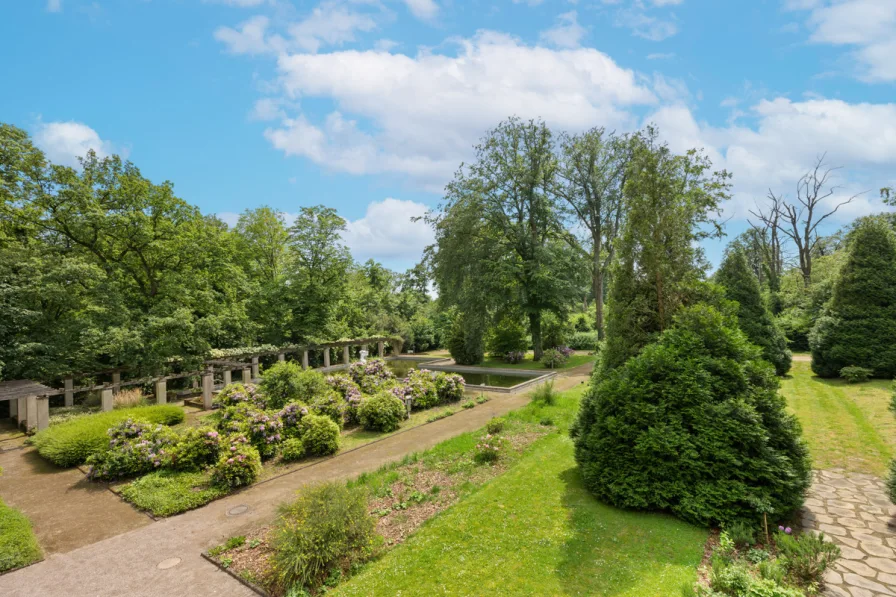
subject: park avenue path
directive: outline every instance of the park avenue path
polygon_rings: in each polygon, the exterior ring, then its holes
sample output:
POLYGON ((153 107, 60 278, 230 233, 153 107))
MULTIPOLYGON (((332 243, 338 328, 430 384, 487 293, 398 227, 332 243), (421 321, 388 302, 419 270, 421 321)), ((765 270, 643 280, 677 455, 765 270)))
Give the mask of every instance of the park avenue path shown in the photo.
MULTIPOLYGON (((278 504, 288 500, 304 484, 352 477, 431 446, 462 433, 480 428, 489 420, 525 405, 530 398, 526 395, 496 395, 489 402, 432 423, 416 427, 280 477, 271 479, 193 511, 146 525, 71 551, 50 556, 44 561, 0 577, 0 595, 11 597, 190 596, 254 596, 253 592, 202 558, 200 553, 235 535, 242 534, 273 519, 278 504), (247 506, 245 513, 234 515, 232 510, 243 511, 247 506)), ((555 383, 559 391, 587 381, 589 366, 572 369, 555 383)))

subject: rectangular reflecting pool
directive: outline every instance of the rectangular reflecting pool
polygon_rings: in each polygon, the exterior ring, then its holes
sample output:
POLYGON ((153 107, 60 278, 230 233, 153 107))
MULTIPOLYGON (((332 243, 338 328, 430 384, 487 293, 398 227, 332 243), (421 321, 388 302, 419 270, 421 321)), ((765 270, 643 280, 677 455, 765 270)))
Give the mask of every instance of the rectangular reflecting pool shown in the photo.
POLYGON ((406 377, 410 369, 427 369, 440 372, 455 373, 463 377, 469 391, 512 392, 535 385, 555 376, 551 373, 522 370, 497 370, 479 367, 450 365, 448 360, 436 358, 412 358, 405 357, 388 359, 387 366, 398 378, 406 377))

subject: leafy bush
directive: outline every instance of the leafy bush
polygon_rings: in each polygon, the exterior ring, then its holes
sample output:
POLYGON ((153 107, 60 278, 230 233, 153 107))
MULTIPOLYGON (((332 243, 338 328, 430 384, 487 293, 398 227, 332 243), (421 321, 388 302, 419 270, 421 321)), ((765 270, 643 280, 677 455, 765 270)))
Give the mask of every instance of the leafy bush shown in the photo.
POLYGON ((129 418, 164 425, 176 425, 184 420, 184 412, 182 408, 174 405, 156 405, 129 409, 121 409, 108 412, 87 415, 52 426, 39 432, 30 440, 42 457, 61 467, 67 467, 83 464, 91 455, 108 450, 109 444, 108 429, 120 422, 129 418))
POLYGON ((301 437, 306 451, 309 455, 326 455, 338 452, 340 432, 339 427, 328 417, 319 415, 309 414, 303 418, 300 424, 301 437))
POLYGON ((715 281, 724 288, 726 298, 738 303, 737 317, 739 326, 750 341, 760 347, 764 359, 773 365, 778 375, 784 375, 790 370, 792 357, 791 353, 787 346, 787 339, 778 327, 763 301, 758 279, 749 266, 742 250, 731 250, 725 256, 715 276, 715 281))
POLYGON ((555 346, 555 349, 565 356, 568 359, 573 356, 574 350, 567 346, 563 345, 555 346))
POLYGON ((309 414, 310 411, 307 406, 299 402, 292 402, 288 404, 279 412, 278 417, 282 424, 282 435, 287 438, 294 438, 300 436, 300 424, 303 417, 309 414))
POLYGON ((293 437, 286 440, 283 444, 281 451, 281 459, 288 462, 301 460, 305 455, 305 448, 304 444, 300 438, 293 437))
POLYGON ((403 385, 405 396, 412 399, 412 406, 416 409, 426 409, 438 405, 440 401, 436 386, 436 380, 437 374, 431 371, 424 369, 413 369, 408 372, 403 385))
POLYGON ((484 345, 483 318, 477 314, 456 314, 453 318, 445 340, 445 344, 456 363, 460 365, 476 365, 482 362, 485 350, 484 345))
POLYGON ((787 412, 773 371, 732 320, 707 305, 699 304, 681 311, 672 327, 624 364, 595 378, 583 400, 573 432, 577 460, 587 488, 603 500, 617 507, 652 510, 669 510, 685 520, 704 526, 754 520, 759 509, 781 518, 800 508, 810 483, 810 462, 797 420, 787 412))
POLYGON ((240 402, 235 405, 225 407, 222 411, 216 423, 217 429, 223 433, 248 433, 248 427, 250 418, 255 414, 264 412, 248 402, 240 402))
POLYGON ((750 546, 755 542, 755 531, 752 524, 746 521, 737 521, 726 527, 726 532, 735 545, 739 548, 750 546))
POLYGON ((852 366, 841 368, 840 373, 840 377, 844 379, 849 383, 860 383, 868 380, 874 372, 870 369, 862 367, 852 366))
POLYGON ((261 457, 257 449, 251 445, 246 435, 237 434, 229 437, 220 457, 213 470, 211 479, 213 484, 220 487, 234 488, 248 485, 254 482, 262 470, 261 457))
POLYGON ((87 463, 90 467, 87 478, 106 480, 146 473, 170 464, 171 453, 178 438, 174 431, 162 425, 155 425, 132 419, 126 419, 108 430, 109 446, 107 450, 94 454, 87 459, 87 463))
POLYGON ((277 363, 265 371, 261 381, 261 389, 267 398, 271 408, 281 408, 289 402, 297 401, 306 403, 310 403, 314 398, 327 392, 329 388, 326 382, 326 378, 322 373, 312 370, 303 370, 296 362, 283 362, 277 363))
POLYGON ((32 529, 29 519, 18 510, 7 505, 0 498, 0 573, 9 570, 25 566, 41 559, 42 553, 32 529))
POLYGON ((521 351, 510 351, 504 355, 504 359, 507 363, 512 364, 517 364, 522 362, 525 358, 525 352, 521 351))
POLYGON ((886 480, 887 488, 889 497, 892 503, 896 504, 896 460, 891 460, 889 467, 889 474, 886 480))
POLYGON ((521 317, 506 315, 499 319, 491 329, 487 341, 487 350, 492 356, 501 357, 511 352, 517 352, 524 351, 528 348, 527 333, 526 327, 521 317))
POLYGON ((315 414, 328 417, 341 428, 344 423, 346 406, 346 402, 336 391, 328 390, 328 391, 315 397, 308 405, 310 411, 315 414))
POLYGON ((283 439, 283 424, 277 413, 254 410, 249 413, 246 433, 252 446, 256 448, 263 459, 273 457, 277 452, 283 439))
POLYGON ((503 446, 504 440, 498 436, 488 433, 475 445, 474 461, 478 463, 492 463, 497 461, 500 457, 503 446))
POLYGON ((245 404, 257 408, 263 409, 267 407, 267 402, 265 397, 254 384, 233 383, 226 386, 216 395, 213 403, 222 408, 237 406, 245 404))
POLYGON ((568 361, 568 356, 559 350, 557 349, 549 349, 544 351, 541 361, 544 366, 550 368, 556 368, 561 367, 568 361))
POLYGON ((370 359, 365 362, 358 362, 352 363, 349 367, 349 375, 352 381, 356 383, 364 393, 375 393, 386 384, 394 380, 395 376, 389 368, 384 360, 380 359, 370 359))
POLYGON ((360 395, 361 391, 359 385, 349 378, 344 375, 328 375, 325 379, 328 386, 339 394, 341 397, 347 401, 354 395, 360 395))
POLYGON ((440 372, 435 375, 434 381, 439 404, 444 404, 461 400, 464 396, 465 384, 464 378, 458 374, 444 372, 440 372))
POLYGON ((211 427, 194 427, 186 430, 179 438, 176 444, 170 450, 170 462, 173 469, 184 471, 198 471, 217 462, 221 448, 221 435, 211 427))
POLYGON ((357 488, 350 489, 343 483, 327 483, 319 485, 304 487, 295 501, 280 506, 279 517, 272 530, 271 537, 273 567, 282 585, 290 588, 294 585, 316 587, 338 567, 360 561, 368 556, 374 544, 374 520, 368 513, 367 499, 363 491, 357 488))
POLYGON ((388 391, 382 391, 373 396, 362 400, 359 409, 359 419, 364 429, 375 431, 391 432, 399 428, 401 421, 406 418, 406 409, 403 402, 388 391))
POLYGON ((555 404, 560 393, 554 390, 554 381, 548 381, 536 387, 532 394, 532 401, 546 406, 550 406, 555 404))
POLYGON ((494 435, 498 434, 504 429, 506 422, 505 418, 496 417, 487 422, 486 429, 489 434, 494 435))
POLYGON ((135 480, 121 489, 121 496, 138 508, 149 512, 155 516, 170 516, 200 507, 226 494, 228 490, 219 486, 211 484, 206 473, 186 471, 158 470, 135 480))
POLYGON ((844 367, 854 366, 872 369, 874 377, 889 378, 896 376, 896 343, 892 342, 896 334, 896 237, 886 224, 871 219, 860 223, 853 232, 846 261, 834 283, 833 293, 825 315, 818 319, 810 334, 813 372, 822 377, 836 377, 844 367))
POLYGON ((594 351, 598 350, 599 340, 598 332, 584 332, 580 331, 571 335, 569 339, 569 346, 575 350, 581 350, 594 351))
POLYGON ((569 321, 552 312, 544 312, 542 316, 541 330, 542 332, 542 345, 548 347, 554 347, 568 344, 568 339, 572 334, 574 330, 569 321))
POLYGON ((775 535, 775 542, 778 548, 779 556, 790 579, 795 583, 803 587, 822 586, 825 571, 834 564, 840 555, 840 549, 836 544, 824 540, 824 533, 805 532, 798 536, 777 531, 775 535))
POLYGON ((594 327, 592 323, 588 317, 584 314, 580 314, 573 320, 573 329, 578 333, 585 333, 593 331, 594 327))

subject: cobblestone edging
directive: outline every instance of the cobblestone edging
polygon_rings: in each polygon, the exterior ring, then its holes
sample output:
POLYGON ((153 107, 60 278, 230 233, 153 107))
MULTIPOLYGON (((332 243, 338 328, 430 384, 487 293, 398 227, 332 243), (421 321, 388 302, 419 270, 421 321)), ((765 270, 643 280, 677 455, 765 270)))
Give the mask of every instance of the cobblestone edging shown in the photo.
POLYGON ((802 523, 804 528, 820 531, 839 545, 842 553, 841 558, 825 576, 827 588, 823 594, 830 597, 861 597, 896 596, 896 528, 888 525, 896 516, 896 507, 888 500, 884 481, 871 475, 846 472, 842 470, 814 471, 813 483, 804 507, 802 523))

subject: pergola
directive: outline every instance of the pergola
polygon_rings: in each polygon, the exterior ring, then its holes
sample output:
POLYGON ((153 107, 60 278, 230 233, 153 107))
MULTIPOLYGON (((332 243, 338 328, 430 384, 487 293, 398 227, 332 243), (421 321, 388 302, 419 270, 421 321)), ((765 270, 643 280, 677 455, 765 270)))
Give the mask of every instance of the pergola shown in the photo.
POLYGON ((10 417, 15 419, 20 426, 24 423, 27 429, 41 431, 49 426, 49 395, 59 393, 54 389, 30 380, 0 381, 0 401, 8 401, 10 405, 10 417))

